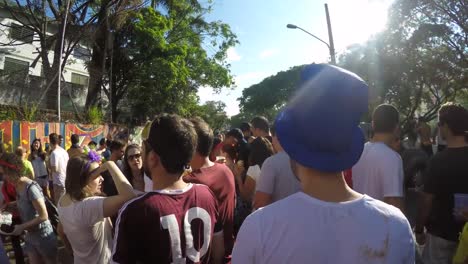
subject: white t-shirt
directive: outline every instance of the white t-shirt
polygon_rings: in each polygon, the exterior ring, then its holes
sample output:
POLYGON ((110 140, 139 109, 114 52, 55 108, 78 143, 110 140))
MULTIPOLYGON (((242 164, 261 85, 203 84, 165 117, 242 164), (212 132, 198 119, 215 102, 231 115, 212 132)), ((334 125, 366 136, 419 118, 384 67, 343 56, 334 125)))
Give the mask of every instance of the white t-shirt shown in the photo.
POLYGON ((67 165, 69 158, 67 151, 65 151, 62 147, 58 146, 52 151, 52 152, 50 156, 50 165, 54 167, 56 167, 56 172, 52 173, 53 184, 58 185, 63 187, 65 186, 66 172, 67 165))
POLYGON ((352 173, 353 189, 361 193, 366 194, 378 200, 382 200, 386 197, 403 197, 403 189, 404 179, 403 164, 400 155, 385 144, 380 142, 376 143, 369 142, 365 144, 363 153, 359 161, 352 169, 352 173))
POLYGON ((253 180, 257 182, 259 178, 261 171, 260 167, 257 165, 253 165, 255 166, 250 166, 247 171, 247 176, 251 177, 253 180))
POLYGON ((73 249, 74 261, 75 264, 101 264, 109 263, 111 256, 111 248, 113 243, 112 238, 112 225, 110 219, 103 217, 103 205, 104 197, 91 197, 62 208, 59 201, 58 211, 60 221, 63 226, 64 231, 73 249))
POLYGON ((149 192, 153 190, 153 182, 146 174, 145 172, 143 176, 144 180, 144 190, 145 192, 149 192))
POLYGON ((299 182, 293 173, 290 164, 290 159, 287 153, 282 151, 265 160, 262 166, 261 172, 256 185, 256 191, 258 191, 271 195, 272 202, 275 202, 284 198, 294 193, 298 192, 301 188, 299 182))
POLYGON ((413 237, 409 223, 399 209, 367 196, 350 202, 336 203, 325 202, 311 197, 302 192, 298 192, 284 199, 256 211, 245 220, 239 232, 233 252, 232 264, 275 264, 292 263, 297 264, 308 263, 333 264, 337 263, 356 264, 381 264, 385 263, 414 264, 415 252, 413 237))

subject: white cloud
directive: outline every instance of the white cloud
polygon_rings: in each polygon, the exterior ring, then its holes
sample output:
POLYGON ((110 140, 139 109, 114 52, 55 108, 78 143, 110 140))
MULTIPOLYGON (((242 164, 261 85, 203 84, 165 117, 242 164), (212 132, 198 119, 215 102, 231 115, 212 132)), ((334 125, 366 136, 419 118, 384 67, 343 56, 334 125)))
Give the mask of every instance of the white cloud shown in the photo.
POLYGON ((227 57, 226 59, 228 62, 239 61, 241 60, 241 56, 239 55, 234 47, 229 47, 227 51, 227 57))
POLYGON ((266 49, 260 52, 259 56, 261 59, 265 59, 273 56, 279 53, 279 50, 278 49, 270 48, 271 49, 266 49))

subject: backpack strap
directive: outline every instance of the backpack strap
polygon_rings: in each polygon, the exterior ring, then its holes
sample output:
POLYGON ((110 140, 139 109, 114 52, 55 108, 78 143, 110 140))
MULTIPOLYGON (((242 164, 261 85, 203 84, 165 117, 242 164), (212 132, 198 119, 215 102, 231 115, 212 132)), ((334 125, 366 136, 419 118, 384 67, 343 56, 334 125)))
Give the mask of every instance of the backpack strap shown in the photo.
POLYGON ((34 182, 36 181, 31 181, 31 182, 27 187, 26 192, 28 199, 29 200, 31 201, 29 193, 30 188, 34 185, 39 188, 39 191, 40 189, 42 193, 42 190, 38 184, 39 183, 34 182))

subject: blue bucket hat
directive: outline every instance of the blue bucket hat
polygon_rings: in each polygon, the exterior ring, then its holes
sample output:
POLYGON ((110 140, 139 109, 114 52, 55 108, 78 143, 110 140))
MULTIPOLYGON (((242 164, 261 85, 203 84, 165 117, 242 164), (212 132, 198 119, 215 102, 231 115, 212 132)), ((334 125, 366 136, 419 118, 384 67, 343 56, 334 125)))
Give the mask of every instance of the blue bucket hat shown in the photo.
POLYGON ((324 64, 312 64, 304 67, 301 76, 299 90, 283 111, 278 116, 275 123, 277 136, 282 146, 290 158, 304 166, 325 172, 339 172, 350 168, 359 161, 364 145, 364 136, 359 126, 360 118, 368 109, 368 87, 364 81, 355 74, 338 67, 324 64))

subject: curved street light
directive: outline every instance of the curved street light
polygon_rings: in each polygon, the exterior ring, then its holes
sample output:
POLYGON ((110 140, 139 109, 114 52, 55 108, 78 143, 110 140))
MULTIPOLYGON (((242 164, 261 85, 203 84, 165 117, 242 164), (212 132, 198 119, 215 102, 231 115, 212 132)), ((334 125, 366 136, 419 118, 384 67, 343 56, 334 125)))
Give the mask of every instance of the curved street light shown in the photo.
POLYGON ((318 40, 325 44, 330 50, 330 45, 325 41, 311 33, 304 29, 296 25, 292 24, 287 24, 287 28, 292 29, 299 29, 304 32, 308 34, 318 40))
POLYGON ((304 32, 318 40, 325 44, 328 47, 331 59, 331 64, 336 65, 336 61, 335 54, 333 36, 331 26, 330 18, 327 4, 324 4, 325 8, 328 30, 329 39, 329 43, 321 39, 313 34, 302 28, 296 25, 292 24, 287 24, 287 28, 292 29, 299 29, 304 32))

